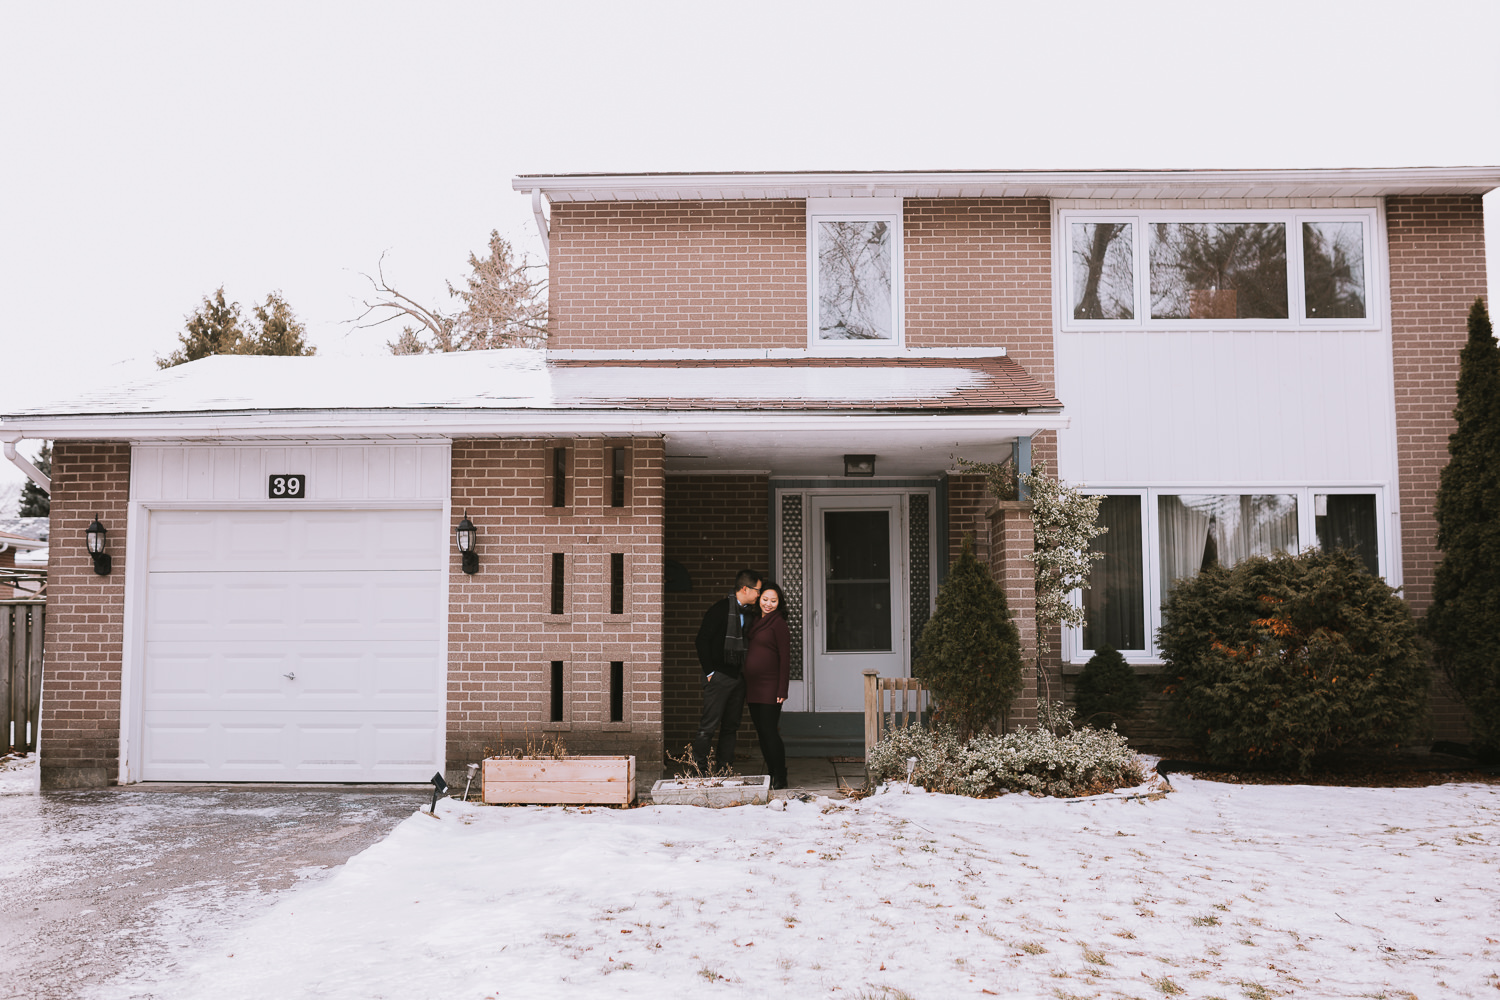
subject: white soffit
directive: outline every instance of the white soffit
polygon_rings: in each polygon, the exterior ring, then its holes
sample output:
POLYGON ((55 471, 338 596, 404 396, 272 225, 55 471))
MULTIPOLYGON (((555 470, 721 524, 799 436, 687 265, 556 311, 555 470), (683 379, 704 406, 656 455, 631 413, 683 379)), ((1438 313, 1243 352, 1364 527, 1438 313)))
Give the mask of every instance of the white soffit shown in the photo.
POLYGON ((1500 186, 1500 166, 1231 170, 1184 170, 776 172, 521 175, 511 180, 514 191, 541 191, 551 202, 803 199, 816 198, 903 198, 1219 199, 1315 197, 1377 197, 1389 195, 1484 194, 1500 186))

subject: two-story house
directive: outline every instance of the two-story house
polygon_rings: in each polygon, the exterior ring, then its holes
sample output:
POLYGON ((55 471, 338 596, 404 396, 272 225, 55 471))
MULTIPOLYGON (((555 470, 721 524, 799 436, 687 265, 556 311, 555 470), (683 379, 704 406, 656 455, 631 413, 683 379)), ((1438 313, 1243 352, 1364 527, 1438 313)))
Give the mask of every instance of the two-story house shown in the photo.
MULTIPOLYGON (((1039 684, 1045 693, 1106 642, 1150 672, 1162 595, 1205 563, 1322 544, 1351 547, 1423 609, 1437 558, 1432 501, 1445 454, 1467 307, 1486 290, 1481 195, 1500 185, 1500 167, 1359 170, 842 173, 527 176, 512 185, 532 200, 550 261, 551 327, 547 349, 378 359, 210 357, 113 391, 0 418, 0 438, 55 440, 42 775, 54 788, 146 780, 406 781, 461 768, 489 747, 559 732, 574 750, 633 753, 651 763, 686 743, 697 717, 699 673, 691 644, 702 612, 748 566, 785 584, 794 631, 794 678, 784 726, 794 747, 830 747, 858 732, 863 670, 909 674, 913 644, 965 533, 976 537, 1032 643, 1027 519, 1020 503, 994 504, 957 459, 1044 461, 1064 479, 1105 495, 1105 560, 1085 594, 1089 626, 1059 638, 1039 684)), ((1452 734, 1462 718, 1442 705, 1434 731, 1452 734)), ((1034 675, 1015 716, 1035 710, 1034 675)))

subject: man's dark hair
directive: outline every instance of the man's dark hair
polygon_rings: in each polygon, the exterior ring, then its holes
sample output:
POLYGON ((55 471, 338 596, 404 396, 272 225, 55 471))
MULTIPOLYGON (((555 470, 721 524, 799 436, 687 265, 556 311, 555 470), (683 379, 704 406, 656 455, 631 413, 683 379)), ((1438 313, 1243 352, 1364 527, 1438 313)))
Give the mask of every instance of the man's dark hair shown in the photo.
POLYGON ((762 575, 753 570, 747 569, 743 569, 738 574, 735 581, 735 587, 736 591, 743 588, 755 588, 762 582, 762 575))

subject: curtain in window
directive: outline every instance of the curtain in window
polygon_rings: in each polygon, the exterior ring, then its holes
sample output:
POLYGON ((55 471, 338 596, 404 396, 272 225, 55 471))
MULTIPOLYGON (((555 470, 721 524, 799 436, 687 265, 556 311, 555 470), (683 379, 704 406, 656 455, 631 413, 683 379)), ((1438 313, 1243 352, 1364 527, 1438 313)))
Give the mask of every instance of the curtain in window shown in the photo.
POLYGON ((1144 579, 1142 568, 1141 496, 1136 495, 1104 496, 1100 507, 1098 523, 1109 530, 1091 542, 1091 549, 1104 554, 1104 558, 1094 563, 1089 585, 1082 594, 1086 622, 1083 632, 1083 647, 1095 650, 1106 644, 1120 650, 1144 650, 1146 646, 1144 611, 1144 579))
POLYGON ((1297 552, 1298 541, 1296 496, 1288 494, 1258 495, 1199 495, 1159 496, 1158 501, 1162 593, 1164 598, 1176 581, 1193 575, 1208 565, 1232 566, 1251 556, 1268 556, 1278 551, 1297 552))

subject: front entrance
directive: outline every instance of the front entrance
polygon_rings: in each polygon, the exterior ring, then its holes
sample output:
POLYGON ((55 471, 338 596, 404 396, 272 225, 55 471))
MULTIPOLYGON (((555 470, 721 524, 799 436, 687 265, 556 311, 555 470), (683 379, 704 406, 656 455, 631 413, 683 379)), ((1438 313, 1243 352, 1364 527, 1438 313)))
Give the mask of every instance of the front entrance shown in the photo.
POLYGON ((810 564, 808 578, 810 710, 818 713, 863 711, 863 671, 873 669, 883 676, 903 676, 909 673, 907 651, 905 502, 902 494, 856 494, 845 489, 842 495, 810 496, 810 564))

